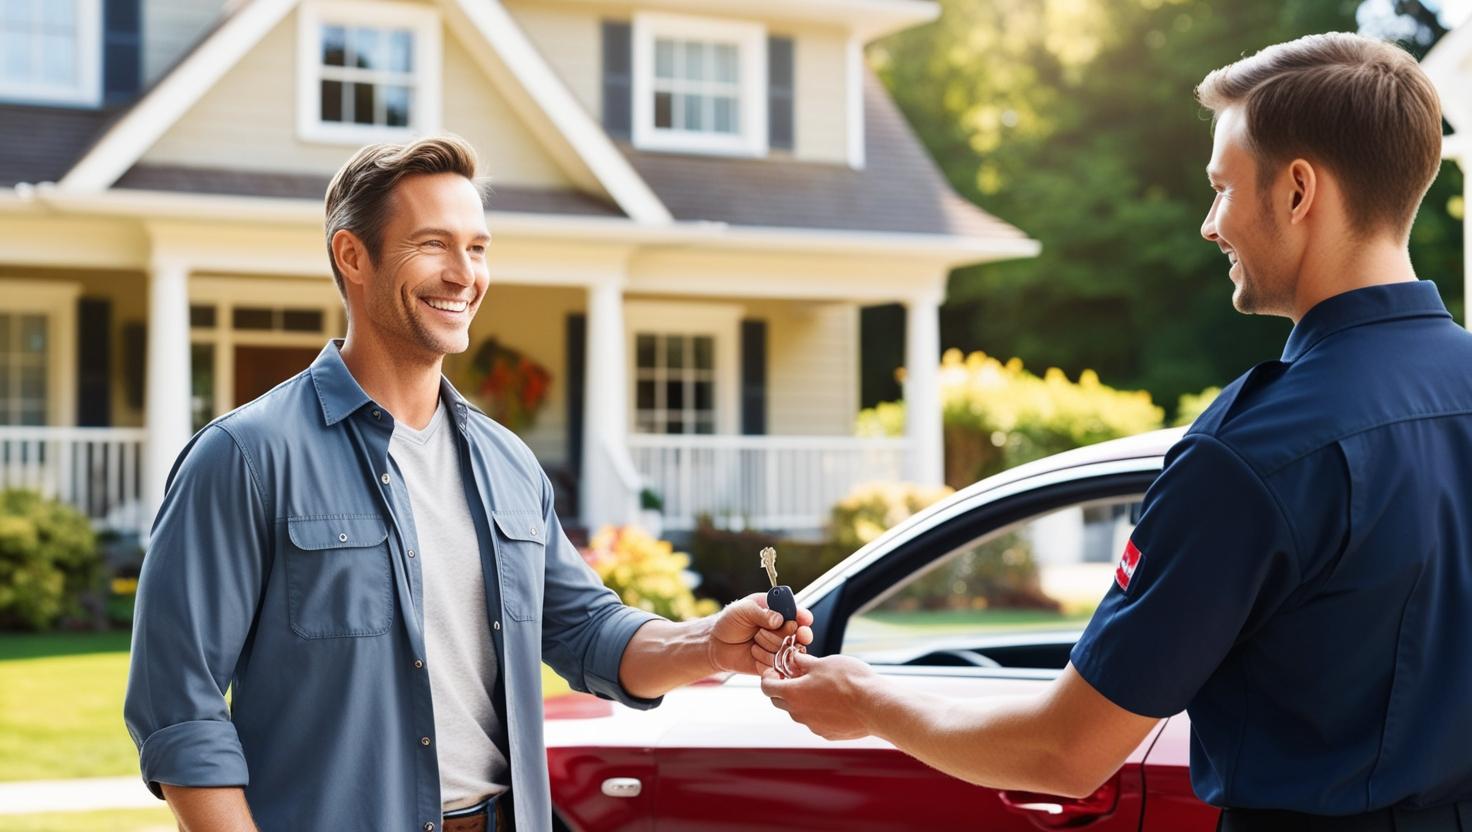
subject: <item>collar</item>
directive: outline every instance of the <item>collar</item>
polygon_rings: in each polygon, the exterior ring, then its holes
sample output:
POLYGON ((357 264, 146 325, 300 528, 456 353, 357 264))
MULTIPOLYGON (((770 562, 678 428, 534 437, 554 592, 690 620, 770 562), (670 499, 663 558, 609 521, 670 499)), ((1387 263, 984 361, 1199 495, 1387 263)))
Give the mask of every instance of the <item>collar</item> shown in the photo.
POLYGON ((1417 317, 1434 317, 1451 318, 1434 283, 1425 279, 1356 289, 1328 298, 1312 308, 1293 329, 1284 348, 1282 360, 1290 363, 1300 358, 1325 338, 1342 331, 1359 326, 1417 317))
MULTIPOLYGON (((325 424, 331 427, 373 401, 358 383, 344 363, 340 352, 344 339, 331 339, 308 369, 317 393, 325 424)), ((449 405, 457 423, 463 427, 465 409, 480 410, 465 399, 446 377, 442 375, 440 385, 442 399, 449 405)))

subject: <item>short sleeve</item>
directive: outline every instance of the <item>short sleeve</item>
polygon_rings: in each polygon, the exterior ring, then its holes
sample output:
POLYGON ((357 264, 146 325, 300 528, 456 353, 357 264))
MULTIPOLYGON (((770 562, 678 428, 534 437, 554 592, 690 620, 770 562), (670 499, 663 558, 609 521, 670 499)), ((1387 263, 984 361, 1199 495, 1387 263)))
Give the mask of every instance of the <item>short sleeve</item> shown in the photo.
POLYGON ((1182 712, 1242 637, 1297 587, 1299 576, 1293 530, 1269 487, 1236 452, 1208 434, 1190 434, 1170 451, 1164 471, 1145 496, 1143 515, 1120 559, 1113 583, 1070 657, 1082 677, 1113 703, 1137 715, 1162 718, 1182 712))

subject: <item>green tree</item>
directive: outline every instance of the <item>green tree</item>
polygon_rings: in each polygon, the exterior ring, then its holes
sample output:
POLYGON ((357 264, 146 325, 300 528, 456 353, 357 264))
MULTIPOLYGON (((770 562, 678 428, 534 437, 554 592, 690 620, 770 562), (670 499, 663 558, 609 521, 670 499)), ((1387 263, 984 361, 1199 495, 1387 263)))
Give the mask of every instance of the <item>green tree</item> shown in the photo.
MULTIPOLYGON (((942 321, 943 346, 1021 357, 1032 366, 1059 366, 1072 375, 1093 368, 1112 386, 1147 388, 1157 401, 1176 402, 1181 395, 1229 380, 1257 362, 1277 356, 1290 325, 1282 319, 1243 316, 1232 310, 1226 260, 1198 235, 1211 196, 1203 171, 1211 146, 1209 119, 1194 101, 1193 88, 1207 72, 1267 45, 1309 33, 1356 29, 1357 0, 1292 0, 1244 3, 1199 0, 942 0, 943 13, 935 23, 895 35, 871 48, 871 61, 957 191, 1028 232, 1044 245, 1038 258, 957 270, 942 321)), ((1456 312, 1460 309, 1461 225, 1451 211, 1462 186, 1455 165, 1448 165, 1430 193, 1413 234, 1413 257, 1421 275, 1437 279, 1456 312)), ((1414 36, 1432 40, 1441 33, 1410 27, 1414 36)), ((1429 44, 1408 44, 1419 53, 1429 44)))

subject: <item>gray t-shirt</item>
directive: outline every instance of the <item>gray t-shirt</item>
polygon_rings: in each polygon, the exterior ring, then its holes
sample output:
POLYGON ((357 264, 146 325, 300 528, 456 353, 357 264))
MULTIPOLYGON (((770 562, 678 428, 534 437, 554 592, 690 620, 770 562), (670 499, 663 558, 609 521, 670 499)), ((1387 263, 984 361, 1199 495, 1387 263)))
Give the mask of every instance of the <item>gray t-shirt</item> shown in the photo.
POLYGON ((498 670, 486 609, 486 597, 478 537, 468 508, 451 420, 442 401, 428 425, 421 432, 397 423, 388 448, 402 474, 409 495, 419 544, 423 586, 426 663, 430 676, 443 807, 447 810, 466 807, 506 790, 509 779, 505 755, 493 740, 501 726, 491 698, 498 670))

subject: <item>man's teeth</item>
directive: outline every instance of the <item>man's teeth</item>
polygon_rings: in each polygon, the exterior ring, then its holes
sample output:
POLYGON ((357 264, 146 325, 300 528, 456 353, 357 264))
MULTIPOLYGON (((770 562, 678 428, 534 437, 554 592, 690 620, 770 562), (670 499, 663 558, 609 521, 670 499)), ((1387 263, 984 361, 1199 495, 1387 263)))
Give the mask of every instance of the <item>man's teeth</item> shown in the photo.
POLYGON ((451 312, 463 312, 467 307, 467 301, 448 301, 432 299, 425 299, 425 302, 432 307, 439 310, 451 312))

